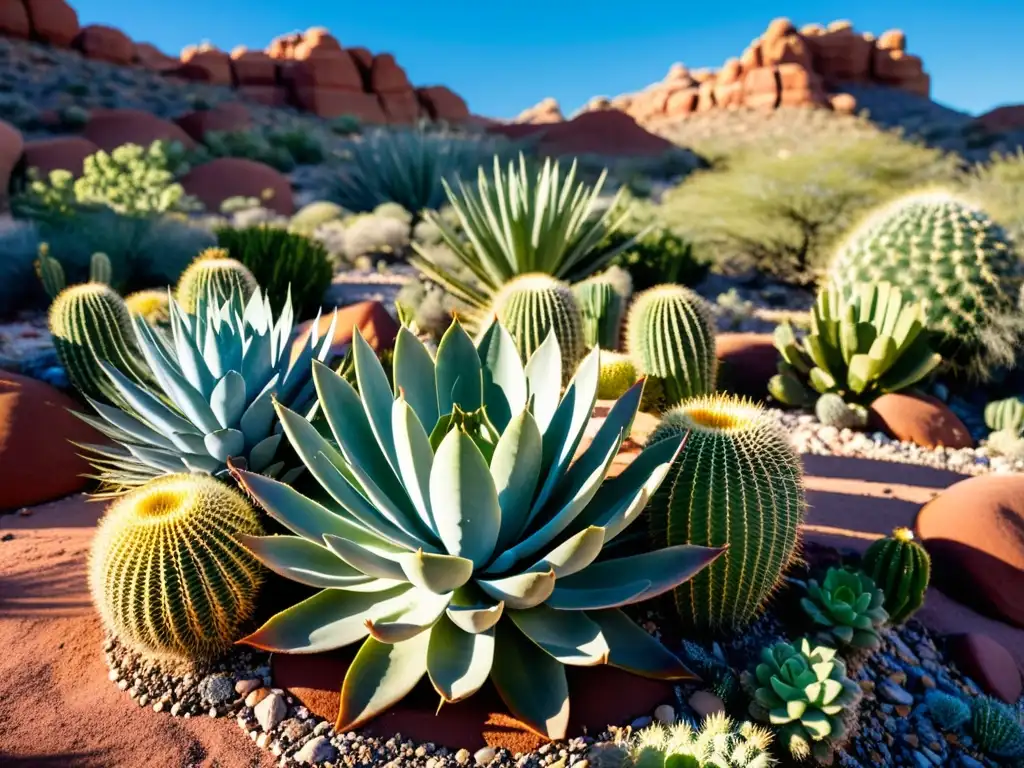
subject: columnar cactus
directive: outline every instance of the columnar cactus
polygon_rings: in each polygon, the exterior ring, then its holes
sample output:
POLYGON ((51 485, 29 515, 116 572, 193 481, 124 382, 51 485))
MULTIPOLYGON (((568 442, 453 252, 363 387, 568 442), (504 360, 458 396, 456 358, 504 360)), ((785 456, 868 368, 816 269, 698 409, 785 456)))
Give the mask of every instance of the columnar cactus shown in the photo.
POLYGON ((808 596, 801 599, 801 605, 816 624, 824 628, 824 634, 842 645, 864 650, 875 650, 881 645, 880 630, 889 618, 884 606, 885 595, 865 573, 830 567, 821 585, 814 578, 807 583, 808 596))
POLYGON ((97 252, 92 255, 90 263, 90 282, 94 282, 106 284, 111 284, 112 280, 112 266, 109 258, 105 253, 97 252))
POLYGON ((244 305, 258 288, 258 283, 248 268, 238 261, 229 257, 228 250, 221 248, 208 248, 199 255, 181 275, 175 291, 175 298, 187 314, 195 314, 200 298, 204 298, 211 289, 223 301, 237 291, 244 305))
POLYGON ((885 597, 884 606, 889 615, 889 621, 893 624, 902 624, 922 606, 930 578, 930 557, 924 548, 914 540, 913 532, 907 528, 895 528, 891 538, 878 539, 866 551, 861 565, 865 572, 883 592, 885 597))
POLYGON ((38 257, 35 263, 36 273, 40 280, 46 293, 53 300, 66 286, 66 275, 60 262, 49 255, 49 245, 43 242, 39 247, 38 257))
POLYGON ((926 327, 939 337, 938 351, 953 370, 960 371, 977 380, 987 380, 998 366, 1012 363, 1023 321, 1016 310, 1017 293, 1014 281, 1021 268, 1006 233, 981 209, 946 192, 927 192, 908 195, 878 210, 853 232, 840 248, 830 270, 829 279, 847 298, 860 286, 887 281, 899 287, 906 299, 922 303, 926 327))
POLYGON ((124 641, 149 654, 189 659, 210 659, 227 650, 255 609, 257 592, 265 575, 261 565, 235 538, 240 535, 261 535, 262 529, 257 514, 239 491, 207 475, 177 474, 157 479, 119 499, 100 522, 90 555, 89 580, 94 602, 107 628, 124 641))
POLYGON ((1004 431, 1020 435, 1024 432, 1024 397, 1016 396, 988 403, 984 411, 985 424, 994 432, 1004 431))
POLYGON ((107 285, 98 283, 84 283, 64 289, 52 303, 49 313, 49 326, 58 358, 65 369, 72 384, 88 397, 105 404, 121 404, 124 400, 99 364, 104 360, 123 374, 134 384, 152 384, 153 377, 136 342, 129 311, 123 299, 107 285))
POLYGON ((650 503, 647 514, 651 541, 660 546, 688 543, 729 548, 714 564, 675 590, 676 607, 685 622, 701 629, 731 629, 749 623, 780 583, 784 571, 796 554, 799 537, 798 528, 805 511, 800 462, 785 433, 756 403, 730 395, 694 397, 667 413, 649 439, 649 446, 671 436, 689 434, 685 450, 676 460, 667 479, 650 503))
POLYGON ((630 310, 627 328, 627 348, 639 370, 647 375, 656 377, 664 383, 667 406, 674 405, 687 398, 712 393, 715 388, 717 365, 714 336, 714 321, 705 301, 696 293, 682 286, 662 284, 643 292, 636 297, 630 310))
POLYGON ((534 273, 514 278, 506 283, 496 295, 493 310, 499 321, 512 335, 522 360, 526 361, 543 343, 549 332, 553 332, 562 353, 563 381, 568 381, 588 347, 584 344, 582 319, 579 307, 568 285, 546 274, 534 273))
POLYGON ((619 347, 626 300, 616 289, 612 281, 600 275, 573 286, 573 291, 579 304, 583 320, 583 330, 586 347, 600 346, 604 349, 614 350, 619 347))

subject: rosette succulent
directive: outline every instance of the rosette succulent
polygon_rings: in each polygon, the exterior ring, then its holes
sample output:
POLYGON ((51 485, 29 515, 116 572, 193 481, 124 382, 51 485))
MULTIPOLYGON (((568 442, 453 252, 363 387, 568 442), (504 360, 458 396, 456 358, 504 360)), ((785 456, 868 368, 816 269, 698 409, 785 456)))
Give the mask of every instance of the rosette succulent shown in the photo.
POLYGON ((490 679, 514 716, 549 738, 564 738, 570 713, 564 665, 611 665, 650 677, 679 680, 693 676, 681 662, 619 609, 669 591, 717 558, 719 549, 683 545, 620 558, 601 557, 604 546, 634 521, 664 478, 683 441, 682 434, 645 450, 615 480, 604 481, 636 414, 643 386, 639 382, 616 403, 589 445, 573 462, 596 401, 600 349, 586 357, 561 396, 561 353, 551 333, 524 366, 508 330, 494 322, 475 344, 458 321, 443 336, 435 356, 405 327, 399 330, 393 361, 394 394, 378 358, 358 332, 352 340, 358 391, 328 366, 313 364, 313 378, 333 443, 301 415, 279 404, 278 413, 291 444, 326 493, 324 505, 273 479, 240 470, 236 476, 253 498, 293 535, 243 538, 244 543, 271 571, 322 591, 274 616, 242 642, 270 651, 314 654, 361 642, 343 682, 337 729, 359 727, 401 699, 426 675, 444 703, 466 699, 490 679))
POLYGON ((843 645, 866 650, 874 650, 880 646, 879 629, 890 618, 884 607, 885 595, 866 574, 839 568, 830 568, 821 584, 812 579, 807 583, 808 596, 801 599, 801 605, 814 622, 824 628, 826 633, 843 645))

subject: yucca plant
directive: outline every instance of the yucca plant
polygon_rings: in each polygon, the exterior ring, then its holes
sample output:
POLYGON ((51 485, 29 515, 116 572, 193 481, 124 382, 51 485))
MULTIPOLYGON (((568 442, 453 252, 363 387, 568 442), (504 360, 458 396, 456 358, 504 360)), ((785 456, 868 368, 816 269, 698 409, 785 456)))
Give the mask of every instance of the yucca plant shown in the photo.
POLYGON ((940 364, 943 358, 930 347, 921 307, 905 300, 901 292, 890 283, 857 285, 849 301, 844 301, 836 288, 828 287, 820 292, 812 311, 810 332, 799 343, 789 323, 780 324, 774 333, 775 345, 780 353, 779 373, 769 381, 769 391, 774 398, 783 404, 806 406, 814 403, 815 394, 836 393, 849 403, 868 404, 882 394, 904 390, 920 382, 940 364))
POLYGON ((593 187, 576 179, 576 162, 564 176, 559 162, 547 158, 539 171, 532 172, 524 155, 520 153, 518 167, 510 161, 506 174, 502 170, 500 157, 494 157, 493 176, 489 178, 481 166, 475 191, 459 179, 456 192, 446 180, 443 185, 459 224, 459 232, 436 213, 427 213, 427 219, 436 225, 446 246, 472 276, 472 281, 460 278, 427 250, 413 243, 417 255, 411 258, 412 264, 478 314, 467 319, 480 321, 503 284, 520 275, 540 272, 570 283, 587 278, 631 244, 631 240, 603 252, 596 248, 607 234, 618 229, 629 216, 629 211, 612 213, 613 206, 598 214, 595 207, 606 177, 604 171, 593 187))
POLYGON ((295 535, 244 538, 246 545, 270 570, 323 591, 277 615, 241 642, 279 653, 316 653, 362 642, 342 685, 337 727, 341 732, 365 723, 400 700, 426 675, 445 703, 466 699, 490 679, 512 713, 539 733, 554 739, 565 737, 570 705, 564 665, 588 666, 608 664, 650 677, 676 680, 693 677, 681 662, 619 609, 673 589, 714 560, 722 550, 683 545, 616 559, 600 558, 604 547, 636 520, 681 448, 683 435, 667 439, 640 454, 613 482, 604 482, 637 411, 643 384, 639 382, 613 407, 588 448, 573 462, 596 401, 600 350, 593 349, 561 396, 561 353, 552 333, 524 366, 509 332, 495 322, 476 345, 458 321, 442 337, 435 358, 407 328, 399 330, 393 362, 394 395, 380 362, 358 331, 352 340, 358 391, 327 366, 313 364, 313 377, 333 444, 303 416, 279 404, 278 412, 289 441, 329 497, 326 507, 280 482, 243 470, 237 479, 266 512, 295 535))
POLYGON ((184 472, 227 473, 229 459, 253 471, 277 475, 285 468, 276 458, 282 438, 273 407, 279 402, 304 411, 315 402, 310 367, 311 359, 323 360, 329 352, 337 315, 322 341, 317 338, 315 321, 300 354, 293 356, 291 334, 293 315, 289 300, 275 321, 268 299, 258 287, 246 304, 236 289, 222 305, 213 299, 220 294, 212 290, 200 301, 195 315, 188 315, 176 300, 171 301, 170 339, 152 328, 140 316, 132 317, 137 342, 158 386, 151 388, 140 387, 103 359, 97 361, 129 408, 124 410, 89 400, 101 418, 81 416, 117 444, 112 446, 87 445, 105 489, 113 495, 140 485, 157 476, 184 472))

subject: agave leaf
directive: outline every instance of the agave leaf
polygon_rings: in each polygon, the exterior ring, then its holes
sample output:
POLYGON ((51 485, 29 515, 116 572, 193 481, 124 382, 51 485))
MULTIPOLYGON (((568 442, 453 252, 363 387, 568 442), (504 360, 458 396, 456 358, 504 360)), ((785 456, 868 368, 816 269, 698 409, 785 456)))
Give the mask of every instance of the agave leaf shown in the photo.
POLYGON ((235 429, 219 429, 205 434, 204 441, 207 452, 221 463, 226 463, 229 458, 240 456, 244 454, 245 442, 244 434, 240 431, 235 429))
MULTIPOLYGON (((176 301, 172 300, 169 305, 169 310, 172 334, 173 352, 182 373, 190 384, 201 392, 207 393, 211 391, 216 381, 215 377, 211 373, 192 332, 186 316, 184 312, 176 301)), ((165 349, 165 359, 169 350, 165 349)))
POLYGON ((555 610, 573 611, 594 611, 615 608, 640 601, 653 584, 650 580, 638 579, 613 585, 604 585, 572 587, 565 587, 559 582, 544 603, 555 610))
POLYGON ((446 616, 442 616, 431 629, 427 660, 427 669, 432 685, 445 701, 451 703, 463 700, 480 690, 490 674, 494 658, 495 634, 493 627, 475 634, 465 632, 446 616))
POLYGON ((356 376, 359 388, 359 396, 372 432, 396 476, 400 475, 395 449, 392 425, 392 411, 393 397, 389 382, 378 357, 363 337, 357 326, 353 331, 352 345, 356 376))
POLYGON ((151 393, 132 382, 106 360, 97 360, 98 364, 130 407, 150 424, 164 434, 181 433, 201 434, 196 426, 172 411, 160 400, 151 393))
POLYGON ((568 576, 581 570, 594 561, 600 554, 605 541, 605 529, 595 526, 590 526, 577 533, 555 548, 546 556, 528 570, 533 571, 546 571, 550 569, 554 570, 557 578, 568 576))
POLYGON ((911 387, 925 378, 941 364, 942 358, 940 354, 932 353, 926 342, 919 338, 884 375, 880 383, 883 392, 897 392, 911 387))
POLYGON ((421 424, 430 429, 439 419, 434 362, 423 343, 404 326, 399 329, 394 349, 393 373, 396 390, 400 392, 415 412, 421 424))
MULTIPOLYGON (((175 444, 161 433, 151 428, 143 422, 122 410, 94 400, 86 396, 86 400, 104 420, 124 434, 125 438, 171 450, 175 449, 175 444)), ((80 418, 98 429, 106 429, 102 422, 86 414, 76 414, 80 418)))
POLYGON ((648 678, 671 680, 692 679, 696 677, 675 655, 620 610, 589 611, 586 616, 599 625, 610 649, 608 661, 611 665, 648 678))
POLYGON ((323 534, 323 540, 327 547, 339 558, 356 570, 374 578, 388 579, 402 581, 406 578, 402 568, 394 557, 374 552, 348 540, 329 534, 323 534))
POLYGON ((441 595, 414 589, 408 593, 409 603, 402 609, 377 619, 368 619, 366 624, 372 638, 387 643, 397 643, 405 641, 431 628, 444 613, 451 597, 451 593, 441 595))
POLYGON ((369 583, 372 579, 348 565, 327 549, 297 536, 252 536, 237 534, 235 538, 269 569, 284 577, 309 586, 321 588, 342 588, 352 585, 369 583))
POLYGON ((448 594, 463 586, 473 577, 473 563, 469 559, 443 554, 431 554, 418 550, 417 552, 403 553, 396 558, 406 578, 419 589, 437 594, 448 594))
POLYGON ((503 433, 513 417, 523 411, 527 403, 527 382, 521 358, 509 332, 497 322, 492 322, 483 334, 477 348, 482 365, 484 399, 488 416, 499 433, 503 433))
POLYGON ((500 510, 500 528, 496 550, 505 551, 516 542, 526 525, 531 503, 540 476, 542 457, 542 438, 535 419, 525 408, 508 426, 497 442, 491 460, 489 470, 497 493, 500 510))
POLYGON ((410 591, 414 588, 407 583, 379 592, 359 592, 349 589, 326 589, 274 616, 253 633, 238 641, 269 652, 297 653, 316 653, 344 647, 369 635, 366 621, 388 615, 408 604, 410 591))
POLYGON ((554 570, 546 572, 535 572, 518 574, 502 578, 487 580, 477 580, 476 584, 490 597, 505 604, 508 609, 517 610, 526 610, 544 602, 551 596, 555 586, 556 578, 554 570))
POLYGON ((832 375, 820 367, 815 367, 810 370, 809 379, 810 383, 814 390, 821 394, 830 392, 837 388, 838 383, 832 375))
POLYGON ((448 553, 470 559, 476 568, 485 565, 494 553, 501 522, 501 514, 496 491, 487 464, 473 440, 460 429, 448 433, 438 449, 430 478, 430 499, 439 536, 448 553))
POLYGON ((497 624, 504 612, 504 601, 491 604, 450 604, 446 611, 446 616, 464 632, 472 634, 488 631, 497 624))
POLYGON ((509 617, 525 635, 547 653, 563 664, 579 666, 594 666, 606 663, 610 650, 599 625, 589 619, 583 612, 559 611, 542 605, 526 610, 509 612, 509 617))
POLYGON ((276 384, 276 374, 265 389, 249 404, 239 421, 239 427, 245 436, 247 443, 255 442, 269 433, 276 416, 273 386, 276 384))
POLYGON ((394 401, 392 411, 392 426, 397 464, 396 469, 410 499, 423 524, 432 534, 437 535, 437 530, 430 504, 429 481, 434 457, 429 438, 415 412, 406 401, 403 396, 394 401))
POLYGON ((357 728, 391 707, 411 692, 426 672, 427 664, 427 651, 430 634, 423 632, 406 641, 394 644, 383 643, 371 637, 366 639, 350 665, 343 682, 339 712, 335 727, 340 733, 357 728))
POLYGON ((560 348, 552 330, 526 363, 525 369, 528 385, 528 393, 533 402, 532 413, 542 435, 546 433, 559 405, 562 379, 562 368, 560 348))
POLYGON ((503 701, 514 716, 540 735, 553 740, 564 739, 569 719, 569 695, 564 666, 528 639, 510 622, 500 622, 496 629, 495 656, 502 661, 492 667, 491 679, 503 701), (543 685, 535 684, 539 680, 545 681, 543 685))
POLYGON ((439 415, 450 414, 456 404, 465 412, 477 411, 483 404, 482 381, 482 367, 476 348, 460 322, 456 320, 451 324, 439 343, 435 363, 436 389, 439 415))
POLYGON ((261 472, 268 468, 275 456, 282 439, 282 434, 278 433, 270 436, 262 440, 250 449, 248 453, 248 468, 256 472, 261 472))

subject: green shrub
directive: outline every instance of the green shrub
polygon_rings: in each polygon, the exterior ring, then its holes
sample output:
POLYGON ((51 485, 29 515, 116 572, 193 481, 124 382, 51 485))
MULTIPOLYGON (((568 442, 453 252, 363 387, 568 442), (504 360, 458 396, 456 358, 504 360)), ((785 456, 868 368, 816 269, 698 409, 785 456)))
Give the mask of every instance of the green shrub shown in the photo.
POLYGON ((304 206, 292 216, 289 225, 289 229, 302 235, 311 236, 319 226, 326 223, 339 220, 345 217, 347 213, 342 207, 328 201, 315 201, 304 206))
POLYGON ((266 135, 267 140, 271 146, 284 151, 299 165, 316 165, 322 163, 325 158, 325 152, 323 144, 318 137, 308 130, 296 128, 269 130, 266 135))
POLYGON ((203 136, 203 146, 200 151, 213 158, 241 158, 263 163, 287 174, 296 167, 296 161, 286 147, 273 145, 262 132, 254 130, 236 130, 234 131, 210 131, 203 136))
POLYGON ((611 234, 602 244, 602 248, 616 248, 632 241, 625 250, 613 259, 610 264, 628 270, 634 280, 635 289, 639 292, 659 284, 668 283, 694 286, 700 283, 708 273, 709 263, 695 257, 692 244, 667 227, 657 226, 645 232, 632 226, 611 234))
POLYGON ((333 133, 343 136, 349 136, 360 133, 362 129, 362 122, 356 115, 342 115, 330 121, 330 127, 333 133))
POLYGON ((1019 148, 1014 154, 994 154, 987 163, 975 166, 967 177, 964 186, 965 195, 970 199, 976 199, 1006 231, 1016 244, 1018 250, 1024 250, 1024 149, 1019 148))

